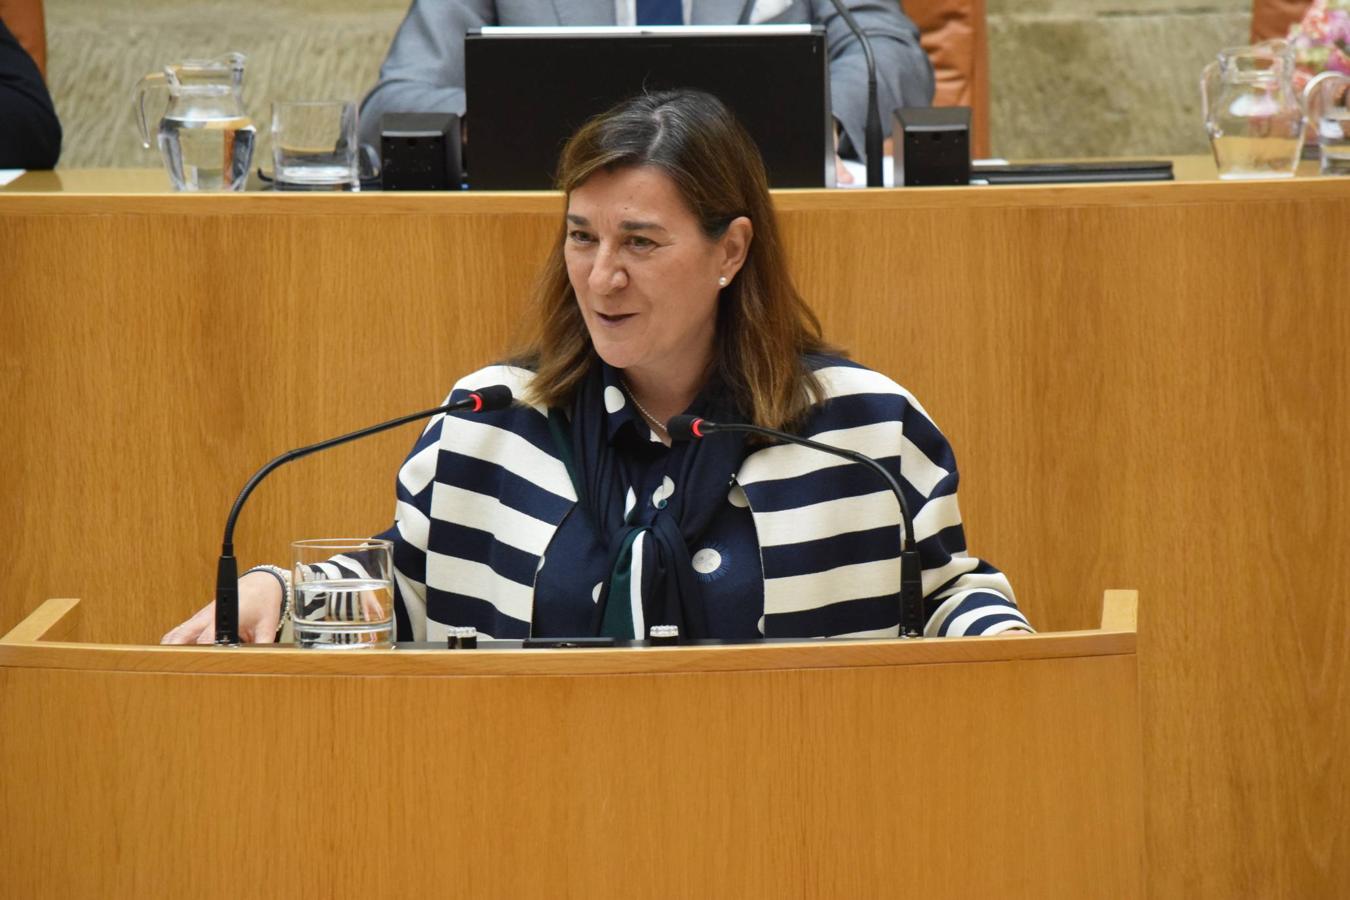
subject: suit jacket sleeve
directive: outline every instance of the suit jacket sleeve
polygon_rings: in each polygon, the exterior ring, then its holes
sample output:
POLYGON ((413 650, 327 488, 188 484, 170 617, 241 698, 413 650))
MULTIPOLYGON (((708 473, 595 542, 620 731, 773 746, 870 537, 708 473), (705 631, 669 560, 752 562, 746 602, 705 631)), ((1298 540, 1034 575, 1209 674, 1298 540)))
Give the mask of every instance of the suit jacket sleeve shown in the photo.
POLYGON ((60 152, 62 131, 48 91, 36 64, 0 20, 0 168, 49 169, 55 167, 60 152))
POLYGON ((464 85, 464 38, 469 29, 498 23, 495 0, 415 0, 396 34, 381 69, 378 82, 362 103, 360 114, 360 140, 378 147, 380 118, 387 112, 442 112, 463 115, 466 109, 464 85))
MULTIPOLYGON (((851 13, 870 40, 877 65, 878 100, 883 136, 890 136, 894 108, 905 106, 931 106, 934 91, 934 77, 931 63, 920 45, 918 28, 904 14, 897 0, 844 0, 851 13)), ((830 64, 832 114, 843 128, 840 149, 844 154, 862 156, 867 104, 867 70, 865 52, 845 21, 836 12, 830 0, 811 0, 813 18, 825 26, 830 64)))

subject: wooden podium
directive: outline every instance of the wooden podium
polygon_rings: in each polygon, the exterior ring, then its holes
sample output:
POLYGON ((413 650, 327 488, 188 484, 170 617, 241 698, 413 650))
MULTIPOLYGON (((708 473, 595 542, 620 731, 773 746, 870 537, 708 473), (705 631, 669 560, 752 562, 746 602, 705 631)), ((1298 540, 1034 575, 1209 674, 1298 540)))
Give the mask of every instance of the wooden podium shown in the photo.
POLYGON ((0 876, 13 897, 715 897, 1130 898, 1143 894, 1141 751, 1133 615, 1095 630, 1022 637, 595 650, 301 651, 290 648, 178 648, 80 643, 78 600, 50 600, 0 640, 0 876))

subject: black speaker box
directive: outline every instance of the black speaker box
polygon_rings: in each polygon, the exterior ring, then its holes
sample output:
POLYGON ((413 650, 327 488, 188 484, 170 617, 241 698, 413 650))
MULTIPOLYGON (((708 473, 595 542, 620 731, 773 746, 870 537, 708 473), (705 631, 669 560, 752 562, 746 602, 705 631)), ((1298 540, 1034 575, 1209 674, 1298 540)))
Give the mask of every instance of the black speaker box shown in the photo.
POLYGON ((445 113, 388 113, 381 118, 381 177, 383 190, 428 191, 460 190, 463 185, 461 153, 460 121, 457 115, 445 113))
POLYGON ((971 110, 967 107, 933 107, 929 108, 902 108, 895 110, 894 153, 896 170, 895 185, 910 186, 968 185, 970 181, 971 159, 970 128, 971 110))

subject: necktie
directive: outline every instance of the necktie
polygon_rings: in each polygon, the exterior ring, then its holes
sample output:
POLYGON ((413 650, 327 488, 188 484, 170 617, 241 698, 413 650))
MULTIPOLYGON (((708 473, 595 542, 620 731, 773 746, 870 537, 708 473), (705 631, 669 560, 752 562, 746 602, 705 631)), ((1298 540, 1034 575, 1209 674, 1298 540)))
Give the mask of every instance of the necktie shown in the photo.
POLYGON ((683 25, 683 19, 682 0, 636 0, 636 21, 638 25, 683 25))

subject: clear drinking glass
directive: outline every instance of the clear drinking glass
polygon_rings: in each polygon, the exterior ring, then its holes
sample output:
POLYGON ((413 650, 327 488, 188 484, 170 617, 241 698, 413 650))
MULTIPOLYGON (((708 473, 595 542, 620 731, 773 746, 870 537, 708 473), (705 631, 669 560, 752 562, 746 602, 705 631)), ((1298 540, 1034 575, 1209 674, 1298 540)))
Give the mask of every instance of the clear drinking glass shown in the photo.
POLYGON ((294 542, 292 580, 294 593, 292 609, 295 642, 298 646, 320 648, 391 647, 393 642, 394 619, 392 543, 386 540, 363 538, 359 539, 319 539, 294 542))
POLYGON ((357 127, 357 107, 351 101, 289 101, 273 103, 272 136, 275 187, 280 190, 359 190, 357 127))
POLYGON ((1350 76, 1333 72, 1324 72, 1312 79, 1305 88, 1304 95, 1309 117, 1317 134, 1321 163, 1320 172, 1325 175, 1350 175, 1350 76))

